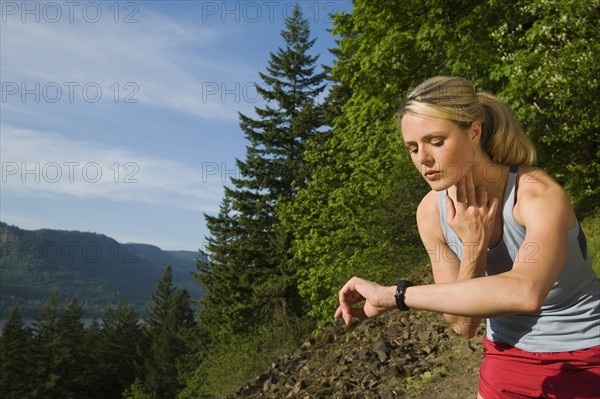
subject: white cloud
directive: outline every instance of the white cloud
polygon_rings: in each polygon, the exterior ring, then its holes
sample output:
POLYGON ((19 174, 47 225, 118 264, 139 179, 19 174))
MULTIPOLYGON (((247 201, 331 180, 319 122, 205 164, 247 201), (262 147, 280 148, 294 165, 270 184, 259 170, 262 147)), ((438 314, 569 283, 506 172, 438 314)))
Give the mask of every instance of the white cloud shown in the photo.
POLYGON ((57 198, 72 197, 86 199, 102 199, 117 202, 124 201, 157 204, 204 212, 216 212, 223 192, 224 178, 214 164, 202 165, 200 169, 175 161, 147 156, 127 150, 99 145, 93 141, 72 140, 58 134, 1 126, 1 147, 0 151, 2 196, 19 197, 42 197, 57 198))
POLYGON ((57 23, 22 22, 12 16, 3 23, 1 39, 2 53, 1 60, 3 89, 18 90, 15 94, 3 94, 3 102, 26 107, 33 98, 31 93, 22 101, 22 83, 29 90, 36 90, 35 83, 39 85, 43 103, 45 97, 55 99, 57 87, 63 90, 59 102, 72 102, 71 90, 78 102, 84 97, 83 87, 92 84, 89 96, 95 96, 94 87, 101 87, 103 100, 111 101, 115 98, 122 102, 126 95, 144 105, 170 109, 214 120, 237 120, 237 110, 249 110, 253 104, 243 101, 223 101, 221 93, 214 93, 214 85, 232 88, 237 81, 243 86, 257 74, 242 63, 234 66, 228 61, 206 56, 215 46, 219 46, 217 31, 205 25, 193 25, 175 22, 165 17, 147 12, 136 14, 137 23, 114 23, 111 11, 107 8, 111 3, 95 3, 105 5, 105 17, 96 23, 89 23, 80 18, 69 23, 65 9, 62 20, 57 23))

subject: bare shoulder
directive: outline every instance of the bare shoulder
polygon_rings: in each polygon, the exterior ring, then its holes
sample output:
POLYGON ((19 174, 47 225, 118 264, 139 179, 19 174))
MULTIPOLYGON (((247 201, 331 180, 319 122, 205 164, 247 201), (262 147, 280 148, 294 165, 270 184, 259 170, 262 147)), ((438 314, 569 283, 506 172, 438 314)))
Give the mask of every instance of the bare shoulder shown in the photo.
POLYGON ((554 196, 558 195, 566 198, 566 192, 554 179, 543 170, 537 167, 531 166, 522 166, 519 168, 518 179, 518 197, 517 201, 521 199, 530 199, 541 196, 550 195, 554 196))
POLYGON ((419 232, 423 241, 427 241, 433 238, 439 238, 441 234, 441 228, 439 208, 439 192, 438 192, 432 190, 424 196, 417 209, 416 215, 419 232))
POLYGON ((575 216, 570 201, 566 192, 552 177, 543 170, 537 167, 531 166, 521 166, 519 169, 517 189, 517 197, 514 209, 514 214, 515 218, 519 224, 524 225, 529 216, 534 216, 543 217, 539 214, 542 210, 546 216, 549 213, 559 213, 566 216, 569 226, 575 223, 575 216))
POLYGON ((438 199, 439 193, 435 191, 431 190, 424 196, 419 205, 417 209, 417 220, 422 219, 426 219, 431 218, 431 216, 439 212, 438 199))

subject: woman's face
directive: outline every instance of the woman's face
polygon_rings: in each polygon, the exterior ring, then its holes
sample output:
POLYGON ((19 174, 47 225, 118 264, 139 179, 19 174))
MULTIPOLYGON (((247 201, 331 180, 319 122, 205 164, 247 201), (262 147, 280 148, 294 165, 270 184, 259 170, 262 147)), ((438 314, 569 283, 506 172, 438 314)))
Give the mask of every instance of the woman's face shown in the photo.
POLYGON ((471 128, 466 130, 458 126, 458 124, 450 120, 407 113, 403 117, 401 121, 401 129, 405 147, 409 150, 413 162, 417 169, 429 184, 434 191, 442 191, 456 184, 464 175, 468 169, 468 166, 473 164, 475 151, 475 143, 471 128))

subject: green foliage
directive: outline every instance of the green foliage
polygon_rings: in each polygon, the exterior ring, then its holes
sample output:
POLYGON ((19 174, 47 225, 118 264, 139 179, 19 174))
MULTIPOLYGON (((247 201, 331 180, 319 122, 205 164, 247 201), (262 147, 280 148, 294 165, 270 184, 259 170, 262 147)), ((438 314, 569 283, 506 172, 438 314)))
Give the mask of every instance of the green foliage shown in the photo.
POLYGON ((154 393, 150 393, 146 392, 144 386, 139 379, 136 379, 132 385, 123 392, 122 399, 156 399, 156 395, 154 393))
POLYGON ((310 323, 298 319, 288 313, 284 307, 278 307, 271 323, 258 326, 244 334, 230 334, 212 343, 209 349, 205 351, 201 365, 196 369, 186 382, 186 386, 179 395, 179 399, 219 398, 236 390, 246 382, 267 369, 275 359, 296 349, 306 335, 314 326, 310 323))
POLYGON ((196 370, 194 375, 188 383, 186 388, 179 397, 180 399, 215 398, 221 397, 233 391, 245 382, 266 369, 270 357, 263 355, 264 347, 270 343, 263 337, 258 337, 254 331, 246 336, 240 335, 232 335, 230 340, 213 347, 200 368, 196 370))
POLYGON ((502 52, 502 63, 494 66, 493 76, 501 77, 508 83, 500 94, 514 107, 527 132, 535 141, 539 154, 539 163, 565 187, 573 200, 576 211, 580 216, 593 213, 600 202, 600 113, 596 112, 600 107, 600 66, 597 61, 600 53, 600 0, 536 0, 519 3, 515 8, 517 12, 511 24, 504 23, 494 33, 496 45, 502 52))

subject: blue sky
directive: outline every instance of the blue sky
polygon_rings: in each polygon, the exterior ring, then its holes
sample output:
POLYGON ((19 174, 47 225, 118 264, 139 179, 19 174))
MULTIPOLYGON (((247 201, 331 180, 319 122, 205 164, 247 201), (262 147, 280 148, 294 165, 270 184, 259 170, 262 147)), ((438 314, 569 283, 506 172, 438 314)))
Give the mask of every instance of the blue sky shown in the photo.
MULTIPOLYGON (((229 177, 238 175, 234 159, 244 158, 246 142, 238 124, 238 111, 253 116, 253 107, 261 104, 252 85, 259 81, 258 72, 264 71, 271 52, 284 45, 280 32, 293 7, 293 1, 149 1, 1 2, 0 49, 0 158, 2 167, 0 220, 27 229, 47 228, 95 232, 108 235, 120 242, 148 243, 170 250, 203 248, 207 231, 203 215, 216 213, 229 177)), ((311 23, 312 36, 318 39, 312 52, 322 54, 318 63, 331 64, 332 58, 327 49, 335 46, 328 13, 351 9, 350 0, 332 1, 300 1, 304 15, 311 23)))

